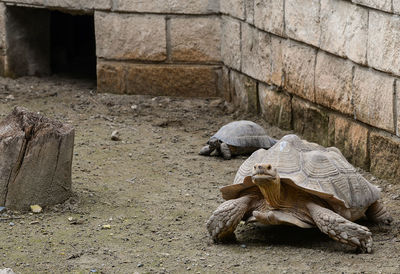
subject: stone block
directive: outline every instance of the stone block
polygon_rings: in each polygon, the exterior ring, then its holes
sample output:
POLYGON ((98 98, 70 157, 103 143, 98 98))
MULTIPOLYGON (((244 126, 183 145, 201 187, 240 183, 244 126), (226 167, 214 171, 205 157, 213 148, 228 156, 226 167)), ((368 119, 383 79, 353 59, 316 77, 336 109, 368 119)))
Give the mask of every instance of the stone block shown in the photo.
POLYGON ((189 65, 172 65, 150 64, 125 64, 125 78, 126 94, 144 94, 168 96, 197 97, 216 97, 221 93, 218 89, 221 85, 221 66, 189 65))
POLYGON ((269 84, 281 85, 282 77, 282 56, 281 39, 252 27, 249 25, 244 23, 242 26, 242 72, 256 79, 269 84))
POLYGON ((393 0, 393 12, 397 14, 400 14, 400 0, 393 0))
POLYGON ((257 82, 243 74, 234 71, 230 71, 230 86, 232 102, 233 102, 235 106, 247 112, 258 113, 258 109, 257 86, 257 82))
POLYGON ((5 48, 6 38, 6 22, 5 24, 6 16, 6 9, 4 4, 2 3, 0 3, 0 50, 1 50, 5 48))
POLYGON ((352 115, 354 111, 351 100, 352 100, 352 72, 353 64, 347 60, 319 51, 317 57, 315 72, 315 102, 348 115, 352 115))
POLYGON ((166 59, 166 22, 164 16, 152 15, 122 14, 99 12, 95 12, 96 44, 96 49, 97 57, 108 59, 123 60, 134 60, 157 61, 162 61, 166 59))
POLYGON ((1 54, 0 55, 0 76, 4 77, 5 75, 5 56, 1 54))
POLYGON ((368 69, 362 68, 357 66, 354 73, 353 88, 353 99, 356 119, 371 125, 388 131, 394 133, 393 101, 394 85, 394 78, 383 73, 368 69))
POLYGON ((400 168, 399 170, 400 162, 400 138, 392 136, 383 132, 371 132, 370 137, 370 156, 371 160, 370 171, 375 175, 381 178, 392 179, 398 180, 400 176, 400 168))
POLYGON ((98 60, 97 67, 97 91, 100 92, 122 94, 126 93, 125 72, 125 65, 120 62, 110 62, 98 60))
POLYGON ((278 91, 274 87, 259 83, 259 87, 258 89, 260 110, 262 115, 267 122, 280 128, 287 130, 291 130, 292 107, 291 106, 291 96, 284 92, 278 91))
POLYGON ((369 10, 368 51, 368 64, 373 67, 378 69, 400 75, 400 53, 398 46, 400 43, 400 17, 372 10, 369 10))
POLYGON ((245 0, 245 11, 246 22, 250 24, 254 24, 254 1, 256 0, 245 0))
POLYGON ((369 152, 368 142, 369 130, 367 127, 360 124, 349 118, 346 118, 333 114, 330 117, 330 122, 329 129, 331 140, 329 145, 334 146, 340 149, 342 153, 347 159, 351 163, 356 166, 364 169, 369 170, 370 165, 369 156, 368 152, 369 152))
POLYGON ((50 11, 43 9, 23 9, 19 7, 11 6, 7 8, 6 40, 7 46, 7 51, 5 63, 5 75, 10 77, 29 76, 46 76, 50 74, 50 36, 49 32, 50 26, 50 11))
POLYGON ((286 28, 285 31, 287 36, 294 39, 319 47, 320 41, 320 0, 291 0, 285 2, 285 24, 286 28))
POLYGON ((220 18, 215 16, 209 17, 196 17, 192 18, 184 17, 178 17, 170 19, 170 32, 171 54, 172 61, 188 61, 192 62, 196 61, 213 62, 217 62, 221 60, 221 27, 220 18))
POLYGON ((254 23, 256 27, 266 31, 282 36, 284 32, 284 0, 255 0, 254 7, 254 23))
POLYGON ((126 12, 155 13, 163 13, 186 14, 214 14, 219 12, 220 5, 219 4, 219 0, 201 0, 203 1, 195 0, 145 0, 147 1, 139 0, 113 0, 113 10, 118 11, 126 12))
POLYGON ((283 82, 284 89, 291 93, 299 96, 313 102, 315 98, 314 89, 314 77, 316 57, 316 50, 313 48, 291 40, 282 41, 283 62, 284 80, 284 84, 283 82))
MULTIPOLYGON (((350 0, 354 3, 366 6, 380 10, 384 11, 391 12, 392 0, 350 0)), ((397 0, 393 0, 395 1, 397 0)))
POLYGON ((241 42, 240 38, 241 32, 241 25, 240 21, 223 16, 222 19, 222 34, 221 49, 222 59, 225 65, 226 65, 237 70, 241 70, 241 42))
POLYGON ((309 141, 315 142, 325 146, 329 146, 329 115, 320 108, 306 101, 293 97, 292 99, 293 127, 294 131, 299 134, 304 138, 309 141))
POLYGON ((394 117, 397 117, 397 125, 395 125, 396 127, 396 135, 399 136, 400 136, 400 80, 397 79, 395 83, 396 105, 395 103, 396 109, 396 113, 393 115, 397 115, 394 117))
POLYGON ((361 7, 345 1, 341 1, 321 0, 321 41, 320 48, 337 55, 348 58, 354 61, 362 64, 366 64, 366 55, 368 31, 368 10, 361 7))
POLYGON ((235 1, 229 0, 220 0, 220 9, 221 13, 230 15, 232 16, 240 19, 243 20, 245 19, 245 0, 233 0, 235 1))
POLYGON ((229 102, 233 101, 232 100, 230 89, 230 69, 225 66, 223 66, 222 69, 222 94, 221 94, 225 101, 229 102))

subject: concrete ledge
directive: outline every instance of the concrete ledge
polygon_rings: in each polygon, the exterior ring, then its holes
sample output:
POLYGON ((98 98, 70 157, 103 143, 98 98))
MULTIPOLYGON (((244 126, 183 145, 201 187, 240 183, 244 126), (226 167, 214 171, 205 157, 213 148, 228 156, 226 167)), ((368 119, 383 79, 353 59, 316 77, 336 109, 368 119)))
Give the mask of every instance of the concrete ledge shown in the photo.
POLYGON ((98 80, 98 91, 125 94, 138 94, 161 95, 191 97, 212 97, 219 96, 222 79, 222 70, 221 66, 191 65, 173 65, 151 64, 139 64, 120 62, 99 61, 97 66, 98 80))
POLYGON ((153 0, 114 0, 113 10, 117 11, 126 12, 154 13, 165 13, 188 14, 212 14, 219 13, 219 1, 217 0, 153 0))

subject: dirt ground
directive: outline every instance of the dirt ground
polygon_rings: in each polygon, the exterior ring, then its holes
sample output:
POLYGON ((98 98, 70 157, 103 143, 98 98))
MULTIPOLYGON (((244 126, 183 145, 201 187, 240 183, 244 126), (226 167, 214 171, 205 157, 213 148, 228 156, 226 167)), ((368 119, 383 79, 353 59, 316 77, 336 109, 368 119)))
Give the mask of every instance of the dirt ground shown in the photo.
POLYGON ((17 273, 254 273, 400 273, 400 183, 377 180, 367 172, 363 174, 383 189, 383 201, 394 216, 394 224, 390 227, 382 227, 363 221, 373 232, 374 245, 372 254, 357 254, 354 249, 333 241, 316 229, 302 229, 293 227, 250 225, 240 224, 237 230, 237 243, 215 245, 211 241, 204 225, 212 212, 223 201, 218 188, 232 182, 237 169, 247 157, 238 157, 229 161, 216 157, 199 157, 198 152, 212 134, 225 123, 239 119, 251 119, 265 126, 271 135, 278 138, 287 133, 271 127, 262 121, 236 112, 219 100, 182 99, 158 97, 97 94, 94 83, 81 80, 24 78, 16 80, 0 78, 0 114, 2 119, 17 105, 73 125, 76 130, 72 179, 74 194, 65 204, 45 208, 40 214, 5 211, 0 213, 0 269, 10 267, 17 273), (121 141, 112 141, 110 137, 114 129, 121 133, 121 141))

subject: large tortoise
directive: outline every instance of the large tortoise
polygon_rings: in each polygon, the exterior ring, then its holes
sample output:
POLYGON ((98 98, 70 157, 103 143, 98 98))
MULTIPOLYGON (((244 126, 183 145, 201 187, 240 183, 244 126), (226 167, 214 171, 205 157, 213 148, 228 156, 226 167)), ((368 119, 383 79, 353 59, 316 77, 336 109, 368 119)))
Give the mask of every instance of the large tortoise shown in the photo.
POLYGON ((231 122, 223 126, 208 140, 207 145, 202 148, 199 154, 202 155, 209 155, 214 151, 223 156, 227 160, 231 159, 232 156, 239 155, 250 154, 258 149, 263 148, 267 149, 274 145, 277 141, 267 135, 266 131, 259 125, 251 121, 243 120, 231 122))
POLYGON ((390 224, 392 219, 386 209, 378 200, 380 196, 380 190, 364 178, 343 156, 337 148, 325 148, 319 145, 302 140, 295 135, 286 135, 276 144, 268 150, 261 149, 255 152, 242 164, 237 173, 233 184, 221 188, 222 195, 225 200, 214 212, 207 223, 208 230, 214 241, 220 241, 234 236, 234 231, 241 220, 249 222, 260 222, 266 224, 287 224, 307 228, 315 226, 335 240, 358 248, 363 252, 371 252, 372 243, 371 232, 365 227, 353 222, 365 215, 371 220, 379 223, 390 224))

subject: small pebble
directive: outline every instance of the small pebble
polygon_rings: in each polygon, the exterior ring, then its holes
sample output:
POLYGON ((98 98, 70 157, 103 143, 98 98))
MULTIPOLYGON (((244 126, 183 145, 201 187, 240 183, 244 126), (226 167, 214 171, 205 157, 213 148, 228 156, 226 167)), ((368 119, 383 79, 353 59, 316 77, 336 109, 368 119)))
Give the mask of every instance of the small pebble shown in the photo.
POLYGON ((118 130, 114 130, 111 135, 111 140, 115 141, 119 141, 121 140, 120 135, 118 130))
POLYGON ((136 266, 138 267, 142 267, 145 266, 141 263, 140 263, 136 266))
POLYGON ((9 224, 10 226, 14 226, 16 224, 14 222, 10 222, 9 224))
POLYGON ((242 248, 246 248, 247 246, 244 244, 241 245, 242 248))

